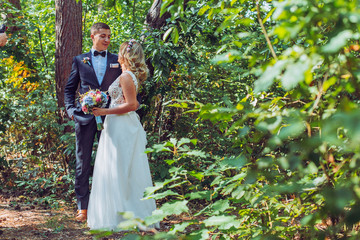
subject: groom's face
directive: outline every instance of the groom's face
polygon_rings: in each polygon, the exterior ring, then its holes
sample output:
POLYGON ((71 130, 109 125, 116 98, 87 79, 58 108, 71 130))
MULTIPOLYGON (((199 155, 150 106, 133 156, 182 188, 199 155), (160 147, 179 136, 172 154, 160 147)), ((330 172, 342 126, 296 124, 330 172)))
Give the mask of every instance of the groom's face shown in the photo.
POLYGON ((98 51, 102 51, 107 50, 108 47, 110 43, 111 32, 110 29, 102 29, 102 28, 97 31, 96 31, 91 34, 91 38, 93 42, 93 48, 98 51))

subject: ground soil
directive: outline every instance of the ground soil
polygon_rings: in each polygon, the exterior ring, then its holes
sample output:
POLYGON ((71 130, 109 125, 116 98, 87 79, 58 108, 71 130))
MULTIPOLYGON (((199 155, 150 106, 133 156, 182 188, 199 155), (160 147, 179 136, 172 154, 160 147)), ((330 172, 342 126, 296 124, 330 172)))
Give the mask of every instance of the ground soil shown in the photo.
MULTIPOLYGON (((74 220, 75 213, 75 209, 69 206, 63 206, 58 209, 52 209, 48 207, 34 205, 28 202, 24 202, 22 199, 23 196, 15 196, 9 192, 0 191, 0 240, 18 240, 29 239, 33 240, 48 239, 70 239, 85 240, 95 238, 90 233, 85 223, 79 223, 74 220)), ((99 238, 105 240, 116 239, 120 239, 127 233, 117 233, 110 236, 99 238)), ((167 228, 166 223, 161 223, 161 227, 164 231, 167 228)), ((153 234, 150 232, 141 232, 140 235, 153 234)))

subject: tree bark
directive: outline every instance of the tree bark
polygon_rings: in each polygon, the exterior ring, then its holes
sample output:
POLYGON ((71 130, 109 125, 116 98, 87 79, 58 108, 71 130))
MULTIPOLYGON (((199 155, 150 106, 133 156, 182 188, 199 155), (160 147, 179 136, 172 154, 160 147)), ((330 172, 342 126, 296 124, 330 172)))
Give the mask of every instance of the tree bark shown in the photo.
MULTIPOLYGON (((5 16, 2 16, 3 18, 5 17, 7 20, 7 24, 8 28, 7 32, 13 33, 19 30, 19 27, 16 26, 16 24, 17 19, 20 15, 20 13, 15 14, 9 13, 5 16)), ((16 8, 16 9, 21 10, 21 7, 20 0, 8 0, 8 2, 16 8)), ((1 8, 3 8, 2 3, 0 5, 1 8)))
POLYGON ((165 13, 160 17, 160 12, 161 8, 162 0, 154 0, 154 1, 151 7, 148 12, 146 19, 146 24, 151 27, 157 29, 159 29, 166 24, 166 19, 170 17, 170 13, 167 12, 165 13))
MULTIPOLYGON (((166 23, 166 19, 167 19, 172 15, 168 12, 166 12, 160 17, 161 6, 163 1, 161 0, 154 0, 154 1, 151 7, 148 12, 147 16, 146 17, 146 24, 151 27, 155 29, 159 29, 165 25, 166 23)), ((183 0, 183 6, 185 10, 189 1, 190 0, 183 0)), ((173 5, 173 3, 169 4, 172 5, 173 5)))
POLYGON ((63 122, 66 115, 64 107, 64 89, 71 70, 73 57, 80 54, 82 50, 82 4, 81 0, 55 0, 56 14, 55 24, 56 30, 56 40, 55 44, 56 48, 55 55, 55 72, 56 90, 57 102, 60 114, 61 122, 63 122))
POLYGON ((16 8, 20 10, 21 9, 20 0, 9 0, 7 1, 16 7, 16 8))

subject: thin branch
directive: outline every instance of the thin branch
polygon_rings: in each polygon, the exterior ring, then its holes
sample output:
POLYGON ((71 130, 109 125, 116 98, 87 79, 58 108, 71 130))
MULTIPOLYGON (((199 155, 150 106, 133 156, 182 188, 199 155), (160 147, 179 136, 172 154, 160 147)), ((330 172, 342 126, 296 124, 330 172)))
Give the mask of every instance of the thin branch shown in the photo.
POLYGON ((259 1, 256 2, 257 14, 257 18, 259 23, 261 27, 266 40, 272 54, 273 58, 277 61, 278 59, 276 54, 274 50, 268 35, 264 25, 261 18, 260 14, 260 10, 259 1))
MULTIPOLYGON (((41 52, 45 63, 47 75, 48 73, 48 66, 47 62, 43 48, 41 33, 39 26, 37 29, 38 30, 38 34, 40 43, 41 52)), ((52 85, 51 80, 50 82, 50 78, 49 80, 48 78, 50 86, 52 85)))
POLYGON ((132 22, 133 22, 132 31, 132 36, 134 34, 135 26, 135 20, 136 14, 135 16, 136 4, 136 0, 134 0, 133 8, 133 12, 132 13, 133 17, 132 22))
POLYGON ((83 22, 83 32, 85 32, 86 20, 86 15, 88 14, 86 14, 88 11, 88 5, 86 1, 87 0, 85 0, 85 4, 84 5, 86 6, 86 10, 84 11, 84 15, 83 19, 84 17, 83 22))
POLYGON ((327 81, 328 77, 328 73, 326 73, 323 81, 319 81, 318 86, 318 92, 317 97, 312 108, 310 109, 309 114, 310 116, 316 108, 317 108, 320 101, 321 97, 323 93, 323 83, 327 81))
POLYGON ((334 183, 330 176, 326 170, 325 166, 321 161, 321 159, 319 162, 322 169, 326 177, 326 180, 327 178, 329 184, 333 186, 334 186, 334 183))

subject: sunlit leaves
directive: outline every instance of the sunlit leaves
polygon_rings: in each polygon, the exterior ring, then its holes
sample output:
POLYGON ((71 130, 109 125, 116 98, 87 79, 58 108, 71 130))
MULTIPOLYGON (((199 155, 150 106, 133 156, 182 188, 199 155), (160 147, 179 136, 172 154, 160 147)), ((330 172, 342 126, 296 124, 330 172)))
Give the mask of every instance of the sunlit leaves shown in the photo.
POLYGON ((178 215, 184 212, 188 212, 189 210, 188 206, 187 205, 188 201, 184 200, 185 201, 179 201, 170 203, 166 203, 160 207, 161 208, 155 210, 152 215, 146 218, 145 221, 148 224, 153 224, 162 220, 163 220, 164 217, 174 214, 178 215))
POLYGON ((254 90, 255 92, 259 92, 265 90, 270 87, 273 83, 274 79, 278 78, 281 74, 284 69, 285 69, 287 62, 288 61, 283 60, 279 60, 272 66, 267 67, 265 71, 259 79, 255 82, 255 86, 254 90))
POLYGON ((175 28, 173 27, 169 28, 164 34, 163 39, 165 42, 166 40, 169 36, 173 30, 175 28))
POLYGON ((289 90, 297 86, 299 82, 302 82, 305 78, 305 73, 309 68, 309 64, 305 61, 300 61, 293 63, 288 66, 281 80, 282 82, 282 86, 287 90, 289 90))
POLYGON ((199 11, 198 13, 200 16, 205 14, 205 13, 209 8, 210 10, 210 6, 208 5, 204 5, 199 11))
POLYGON ((312 73, 315 69, 321 62, 321 58, 319 54, 315 54, 307 55, 305 49, 295 46, 297 47, 287 49, 284 53, 282 59, 278 60, 273 66, 268 66, 265 71, 258 80, 255 81, 255 92, 263 91, 267 89, 272 85, 275 80, 281 80, 281 86, 286 90, 290 90, 296 87, 301 82, 305 81, 308 83, 310 83, 312 79, 312 73))
POLYGON ((209 218, 204 221, 206 227, 207 226, 216 226, 220 229, 228 229, 232 227, 236 227, 235 228, 239 227, 239 226, 241 222, 234 220, 237 218, 234 216, 227 216, 223 215, 221 216, 213 216, 209 218))
MULTIPOLYGON (((155 234, 157 238, 218 239, 251 239, 276 237, 282 239, 305 238, 336 238, 358 234, 360 184, 359 175, 360 156, 359 103, 359 14, 358 1, 333 0, 321 1, 300 0, 258 1, 261 5, 260 19, 264 25, 278 60, 273 57, 257 18, 256 1, 235 0, 219 1, 189 1, 187 6, 181 0, 165 0, 162 5, 161 14, 168 12, 171 16, 161 30, 143 31, 143 21, 151 1, 140 4, 134 1, 123 1, 122 8, 99 10, 94 1, 88 1, 85 26, 96 20, 108 20, 114 28, 114 45, 133 36, 144 36, 144 49, 154 69, 154 76, 144 83, 149 112, 142 119, 148 131, 149 147, 147 151, 155 180, 154 186, 147 189, 145 197, 156 199, 161 204, 147 223, 154 223, 177 215, 185 221, 171 225, 168 233, 155 234), (317 224, 334 219, 332 223, 319 230, 317 224)), ((42 112, 34 107, 26 116, 42 112)), ((51 27, 41 24, 40 29, 46 29, 48 37, 51 27)), ((13 115, 26 110, 9 111, 3 110, 13 115)), ((52 40, 50 36, 45 44, 50 49, 52 40)), ((61 138, 63 142, 69 141, 71 136, 61 138)), ((83 48, 89 48, 92 43, 86 42, 83 48)), ((102 5, 110 1, 99 1, 102 5)), ((47 104, 50 110, 55 106, 47 104)))
POLYGON ((353 36, 354 35, 352 31, 350 30, 346 30, 339 33, 334 37, 330 39, 329 43, 328 43, 321 49, 326 53, 335 53, 337 52, 347 44, 348 40, 350 40, 353 36))

